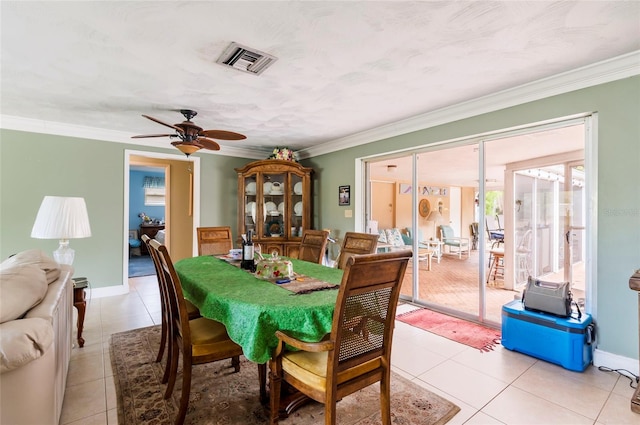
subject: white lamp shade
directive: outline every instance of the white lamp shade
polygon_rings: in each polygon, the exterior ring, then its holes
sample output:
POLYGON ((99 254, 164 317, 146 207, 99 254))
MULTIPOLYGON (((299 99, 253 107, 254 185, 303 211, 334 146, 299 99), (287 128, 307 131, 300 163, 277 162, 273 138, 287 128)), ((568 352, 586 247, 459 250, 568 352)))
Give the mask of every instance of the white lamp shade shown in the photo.
POLYGON ((31 233, 31 237, 41 239, 57 239, 64 240, 91 237, 91 230, 84 198, 78 197, 67 197, 45 196, 39 210, 31 233))
POLYGON ((426 221, 431 221, 437 224, 438 223, 443 219, 442 215, 437 210, 433 210, 426 219, 426 221))

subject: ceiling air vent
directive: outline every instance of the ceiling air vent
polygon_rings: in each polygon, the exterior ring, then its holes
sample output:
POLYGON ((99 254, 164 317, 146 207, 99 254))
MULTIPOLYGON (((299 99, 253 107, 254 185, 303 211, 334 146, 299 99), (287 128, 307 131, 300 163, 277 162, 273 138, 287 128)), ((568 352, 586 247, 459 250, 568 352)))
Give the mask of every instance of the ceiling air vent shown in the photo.
POLYGON ((277 58, 266 53, 233 42, 223 53, 216 62, 220 64, 228 66, 238 70, 250 73, 255 75, 259 75, 278 59, 277 58))

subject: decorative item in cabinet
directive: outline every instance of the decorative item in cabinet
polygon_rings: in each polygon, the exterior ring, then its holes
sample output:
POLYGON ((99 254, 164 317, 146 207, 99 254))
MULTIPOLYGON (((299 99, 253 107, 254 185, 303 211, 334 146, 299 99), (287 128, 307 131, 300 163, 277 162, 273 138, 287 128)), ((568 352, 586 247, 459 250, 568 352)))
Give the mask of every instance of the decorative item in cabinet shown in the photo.
POLYGON ((276 249, 280 255, 287 255, 291 245, 299 244, 303 228, 312 228, 311 223, 312 212, 311 205, 311 179, 312 169, 303 166, 296 162, 274 159, 268 159, 252 162, 235 170, 238 174, 238 226, 237 233, 239 237, 251 229, 254 234, 254 243, 262 245, 263 253, 271 254, 270 246, 276 249))

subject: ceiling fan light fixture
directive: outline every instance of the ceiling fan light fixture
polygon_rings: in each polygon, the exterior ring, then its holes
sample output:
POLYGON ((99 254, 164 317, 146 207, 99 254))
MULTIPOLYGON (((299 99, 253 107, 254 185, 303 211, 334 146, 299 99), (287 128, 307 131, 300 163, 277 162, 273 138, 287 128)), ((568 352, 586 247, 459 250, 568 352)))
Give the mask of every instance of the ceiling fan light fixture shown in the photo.
POLYGON ((178 142, 172 142, 173 147, 174 146, 183 153, 188 156, 196 152, 201 149, 201 147, 197 145, 192 143, 178 142))

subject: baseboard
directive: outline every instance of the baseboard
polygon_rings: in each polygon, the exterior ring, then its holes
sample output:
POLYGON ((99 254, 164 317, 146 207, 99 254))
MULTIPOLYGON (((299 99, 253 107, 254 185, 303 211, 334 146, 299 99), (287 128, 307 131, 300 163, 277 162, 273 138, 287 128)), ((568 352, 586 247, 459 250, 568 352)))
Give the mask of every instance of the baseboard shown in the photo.
POLYGON ((624 369, 638 376, 640 367, 638 359, 629 358, 597 349, 595 349, 593 355, 593 363, 595 367, 604 366, 613 369, 624 369))
POLYGON ((87 295, 87 299, 108 297, 112 296, 128 294, 130 292, 128 284, 124 285, 110 286, 109 287, 93 288, 90 286, 86 289, 87 295))

